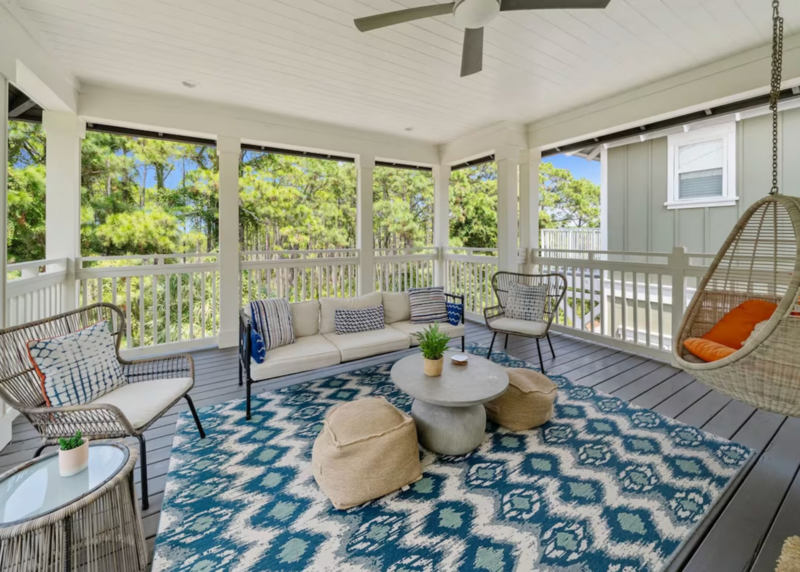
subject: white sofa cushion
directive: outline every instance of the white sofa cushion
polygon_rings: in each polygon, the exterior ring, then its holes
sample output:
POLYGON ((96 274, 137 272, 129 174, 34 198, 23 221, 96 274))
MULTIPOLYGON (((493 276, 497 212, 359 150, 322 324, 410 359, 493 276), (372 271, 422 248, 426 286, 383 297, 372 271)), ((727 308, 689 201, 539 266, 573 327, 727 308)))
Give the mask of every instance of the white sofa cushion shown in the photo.
POLYGON ((311 300, 311 301, 292 303, 290 305, 290 309, 294 331, 296 337, 302 337, 315 336, 319 334, 320 304, 318 300, 311 300))
POLYGON ((136 430, 145 426, 165 409, 185 394, 192 386, 192 378, 173 378, 129 383, 102 396, 90 403, 112 405, 118 407, 136 430))
POLYGON ((320 301, 320 334, 330 334, 335 332, 335 311, 338 309, 362 309, 382 305, 382 296, 380 292, 374 293, 352 298, 322 298, 320 301))
POLYGON ((529 321, 504 317, 490 322, 491 328, 495 330, 501 330, 509 332, 517 332, 524 335, 537 336, 543 335, 547 332, 548 324, 544 322, 529 321))
POLYGON ((341 354, 342 361, 345 362, 390 352, 406 349, 410 348, 410 338, 406 335, 390 326, 380 330, 341 335, 328 333, 323 336, 336 346, 341 354))
POLYGON ((261 381, 295 373, 312 370, 339 364, 341 360, 340 353, 336 346, 320 335, 297 338, 294 344, 281 347, 267 352, 264 363, 258 364, 252 360, 250 369, 251 377, 254 381, 261 381))
MULTIPOLYGON (((410 337, 411 347, 419 346, 419 340, 414 334, 422 332, 426 328, 434 324, 424 324, 414 323, 409 320, 405 321, 392 323, 390 327, 394 328, 410 337)), ((441 332, 446 334, 453 339, 459 338, 465 335, 465 328, 464 324, 453 325, 448 322, 443 323, 437 323, 441 332)))
POLYGON ((385 318, 385 324, 394 324, 395 322, 408 321, 411 319, 411 310, 408 292, 383 292, 382 294, 385 318))

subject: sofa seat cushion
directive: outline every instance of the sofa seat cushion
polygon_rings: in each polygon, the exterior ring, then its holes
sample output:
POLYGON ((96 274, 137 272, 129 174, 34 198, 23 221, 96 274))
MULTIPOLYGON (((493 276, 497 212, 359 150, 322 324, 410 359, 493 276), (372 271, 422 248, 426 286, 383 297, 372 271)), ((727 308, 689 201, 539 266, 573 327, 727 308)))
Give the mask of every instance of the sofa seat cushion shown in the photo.
POLYGON ((297 338, 294 344, 277 348, 266 353, 265 362, 258 364, 251 360, 250 377, 255 381, 261 381, 295 373, 303 372, 334 365, 341 363, 339 349, 321 335, 297 338))
POLYGON ((507 332, 518 333, 522 335, 535 336, 542 336, 546 334, 548 329, 548 324, 544 322, 529 321, 511 318, 499 318, 490 322, 491 329, 496 330, 500 330, 507 332))
POLYGON ((407 335, 391 327, 385 327, 384 329, 343 335, 331 334, 324 334, 325 338, 331 342, 339 351, 344 362, 410 348, 410 340, 407 335))
POLYGON ((127 384, 106 394, 90 403, 93 405, 102 404, 118 407, 136 430, 145 426, 173 403, 182 397, 192 386, 193 382, 192 378, 174 378, 145 381, 127 384))
MULTIPOLYGON (((420 333, 425 329, 434 324, 424 324, 414 323, 409 320, 400 322, 393 323, 390 327, 394 328, 406 335, 410 337, 411 346, 415 347, 419 345, 419 340, 415 334, 420 333)), ((437 323, 440 331, 454 339, 465 336, 465 324, 452 325, 448 322, 444 323, 437 323)))

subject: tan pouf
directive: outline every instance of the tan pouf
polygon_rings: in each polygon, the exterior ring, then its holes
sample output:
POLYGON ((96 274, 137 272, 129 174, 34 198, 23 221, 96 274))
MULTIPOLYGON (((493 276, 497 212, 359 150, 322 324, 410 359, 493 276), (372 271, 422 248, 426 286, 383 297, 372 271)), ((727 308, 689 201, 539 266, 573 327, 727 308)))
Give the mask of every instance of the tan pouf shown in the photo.
POLYGON ((512 368, 507 370, 509 381, 509 388, 504 394, 485 405, 487 418, 495 423, 514 431, 520 431, 537 427, 547 422, 552 416, 553 408, 557 395, 557 385, 544 375, 529 369, 518 369, 512 368))
POLYGON ((779 558, 775 572, 800 572, 800 537, 794 536, 792 537, 788 537, 785 541, 779 558))
POLYGON ((315 441, 312 453, 312 465, 315 478, 319 486, 337 509, 346 509, 386 495, 420 479, 421 471, 416 429, 412 418, 391 405, 384 397, 372 397, 338 405, 329 412, 321 432, 315 441))

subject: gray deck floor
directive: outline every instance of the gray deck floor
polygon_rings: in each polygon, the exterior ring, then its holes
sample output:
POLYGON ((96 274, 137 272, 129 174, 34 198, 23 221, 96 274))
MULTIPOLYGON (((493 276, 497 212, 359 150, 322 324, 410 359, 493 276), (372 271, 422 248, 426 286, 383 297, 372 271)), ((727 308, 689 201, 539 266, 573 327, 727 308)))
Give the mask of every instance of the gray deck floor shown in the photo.
MULTIPOLYGON (((676 568, 696 572, 773 571, 784 538, 800 533, 800 419, 791 419, 757 410, 728 398, 695 381, 691 376, 664 363, 566 336, 553 334, 553 341, 557 357, 552 359, 545 343, 542 348, 548 373, 562 374, 577 383, 593 387, 757 450, 757 458, 725 503, 719 507, 713 521, 692 540, 676 568)), ((150 507, 144 514, 144 530, 151 553, 157 530, 177 414, 188 408, 181 403, 147 430, 150 507)), ((196 385, 191 394, 198 408, 244 397, 244 390, 239 387, 236 350, 209 350, 196 353, 196 385)), ((31 458, 39 442, 36 432, 24 418, 15 420, 13 440, 0 454, 0 473, 31 458)), ((386 355, 283 379, 281 386, 319 378, 386 361, 386 355)), ((537 364, 536 345, 533 340, 511 338, 506 353, 537 364)), ((483 325, 469 323, 467 343, 489 343, 491 335, 483 325)), ((270 390, 271 386, 261 384, 254 386, 255 393, 270 390)))

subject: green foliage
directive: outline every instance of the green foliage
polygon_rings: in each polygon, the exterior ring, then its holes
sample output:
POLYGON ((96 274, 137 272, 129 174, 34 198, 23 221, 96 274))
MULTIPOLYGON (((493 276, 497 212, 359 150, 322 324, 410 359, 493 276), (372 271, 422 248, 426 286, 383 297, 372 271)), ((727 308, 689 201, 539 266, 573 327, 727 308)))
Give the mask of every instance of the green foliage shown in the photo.
POLYGON ((66 451, 72 450, 82 446, 84 442, 82 436, 81 431, 76 431, 75 436, 68 438, 61 438, 58 440, 61 450, 66 451))
POLYGON ((9 123, 8 220, 8 234, 7 238, 9 263, 45 259, 45 140, 44 131, 40 124, 36 124, 13 121, 9 123))
POLYGON ((438 324, 434 324, 420 332, 415 334, 420 343, 419 346, 424 358, 430 360, 438 360, 442 358, 451 338, 440 330, 438 324))
POLYGON ((569 170, 556 168, 550 163, 542 163, 540 169, 540 228, 567 228, 571 227, 600 228, 600 187, 586 179, 575 179, 569 170))
POLYGON ((374 171, 373 202, 373 220, 375 243, 375 248, 404 248, 433 245, 433 204, 434 184, 431 172, 379 167, 374 171))

